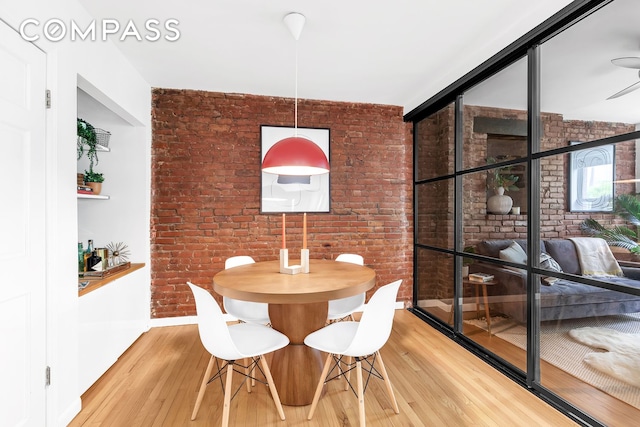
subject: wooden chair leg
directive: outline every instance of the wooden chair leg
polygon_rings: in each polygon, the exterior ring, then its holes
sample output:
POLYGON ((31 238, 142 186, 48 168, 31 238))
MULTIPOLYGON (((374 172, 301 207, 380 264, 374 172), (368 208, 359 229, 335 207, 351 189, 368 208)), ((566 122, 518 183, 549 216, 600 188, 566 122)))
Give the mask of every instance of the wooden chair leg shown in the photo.
MULTIPOLYGON (((251 386, 255 387, 255 375, 254 377, 255 369, 255 364, 253 368, 253 370, 249 373, 252 375, 251 382, 251 386)), ((253 357, 252 359, 252 363, 254 361, 253 357)))
POLYGON ((227 370, 225 388, 224 401, 223 406, 223 410, 222 427, 228 427, 229 423, 230 402, 231 398, 232 386, 232 382, 233 366, 230 362, 227 366, 227 370))
MULTIPOLYGON (((344 389, 345 391, 349 389, 350 379, 351 370, 349 369, 345 375, 345 385, 344 389)), ((351 356, 347 356, 346 358, 347 362, 347 365, 349 368, 352 362, 352 358, 351 356)))
MULTIPOLYGON (((246 358, 244 359, 243 360, 243 364, 246 366, 245 371, 245 375, 248 377, 252 374, 250 367, 253 360, 252 358, 246 358)), ((248 393, 252 393, 251 392, 252 381, 250 381, 250 378, 245 378, 246 387, 248 393)))
POLYGON ((281 420, 285 420, 285 416, 278 393, 276 388, 268 365, 263 355, 261 358, 261 362, 265 376, 275 404, 281 419, 281 420))
POLYGON ((363 379, 361 361, 357 359, 356 363, 357 385, 357 389, 359 412, 359 423, 360 427, 365 427, 366 425, 365 413, 364 396, 363 379))
POLYGON ((321 373, 319 382, 317 386, 311 406, 307 419, 311 420, 318 403, 324 384, 326 378, 332 361, 332 355, 328 354, 326 359, 322 373, 321 373))
POLYGON ((377 360, 379 361, 380 367, 380 371, 384 380, 386 386, 387 392, 391 401, 395 414, 399 414, 399 409, 392 387, 391 383, 386 370, 384 364, 383 360, 379 351, 376 352, 377 356, 377 360))
POLYGON ((204 374, 199 391, 197 397, 195 405, 192 413, 191 420, 195 420, 201 404, 207 385, 209 379, 212 371, 215 360, 215 356, 211 355, 209 362, 204 374))

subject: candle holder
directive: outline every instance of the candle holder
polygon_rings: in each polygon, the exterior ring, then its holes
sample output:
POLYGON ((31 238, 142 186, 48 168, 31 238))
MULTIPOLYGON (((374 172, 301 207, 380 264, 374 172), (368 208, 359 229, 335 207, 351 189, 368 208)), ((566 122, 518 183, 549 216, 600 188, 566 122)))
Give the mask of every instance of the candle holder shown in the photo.
POLYGON ((309 274, 309 249, 301 249, 301 265, 289 265, 288 254, 288 249, 280 249, 280 273, 285 274, 290 274, 292 275, 302 273, 309 274))
POLYGON ((291 275, 300 273, 303 267, 299 265, 295 265, 289 266, 288 263, 288 249, 280 249, 280 273, 285 274, 291 274, 291 275))

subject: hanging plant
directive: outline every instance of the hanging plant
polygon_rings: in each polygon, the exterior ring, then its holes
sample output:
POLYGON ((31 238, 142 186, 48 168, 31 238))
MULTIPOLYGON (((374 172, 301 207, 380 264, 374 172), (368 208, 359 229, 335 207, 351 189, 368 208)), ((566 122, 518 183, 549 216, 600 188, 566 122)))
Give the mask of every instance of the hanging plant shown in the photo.
POLYGON ((89 172, 93 173, 93 168, 94 164, 98 164, 99 161, 96 148, 97 142, 97 138, 96 131, 93 125, 80 118, 77 118, 77 160, 79 160, 85 152, 89 161, 89 172))

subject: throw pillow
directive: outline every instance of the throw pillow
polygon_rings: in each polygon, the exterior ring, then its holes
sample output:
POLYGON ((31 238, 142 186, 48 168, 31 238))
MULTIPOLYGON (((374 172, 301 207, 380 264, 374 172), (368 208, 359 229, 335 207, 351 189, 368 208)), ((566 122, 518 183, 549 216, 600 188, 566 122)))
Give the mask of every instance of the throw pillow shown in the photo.
MULTIPOLYGON (((563 270, 557 262, 552 256, 545 252, 541 252, 540 257, 540 268, 546 269, 551 271, 562 272, 563 270)), ((556 282, 558 278, 546 276, 541 276, 541 284, 549 286, 556 282)))
MULTIPOLYGON (((508 247, 504 249, 499 252, 499 258, 503 260, 521 264, 527 264, 527 255, 519 244, 514 241, 508 247)), ((505 268, 520 272, 524 270, 519 268, 508 266, 505 266, 505 268)))
POLYGON ((556 260, 547 253, 545 252, 541 252, 540 259, 540 267, 551 271, 559 272, 563 272, 562 268, 560 266, 556 260))

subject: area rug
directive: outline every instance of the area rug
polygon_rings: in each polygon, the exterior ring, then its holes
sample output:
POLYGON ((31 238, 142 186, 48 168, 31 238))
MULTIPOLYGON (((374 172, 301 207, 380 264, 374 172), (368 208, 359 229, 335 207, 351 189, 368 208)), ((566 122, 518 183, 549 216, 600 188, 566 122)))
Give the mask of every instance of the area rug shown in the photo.
MULTIPOLYGON (((596 318, 578 319, 559 321, 541 322, 541 344, 540 355, 543 360, 567 372, 585 382, 635 407, 640 409, 640 388, 618 379, 593 367, 590 363, 595 354, 603 354, 607 351, 579 342, 570 336, 569 331, 584 328, 604 328, 626 334, 640 334, 640 313, 628 315, 608 316, 596 318)), ((526 349, 526 329, 524 325, 518 324, 506 318, 492 316, 491 323, 492 334, 522 349, 526 349)), ((486 319, 474 320, 464 321, 487 331, 486 319)), ((637 351, 634 355, 637 359, 640 355, 637 351)))

